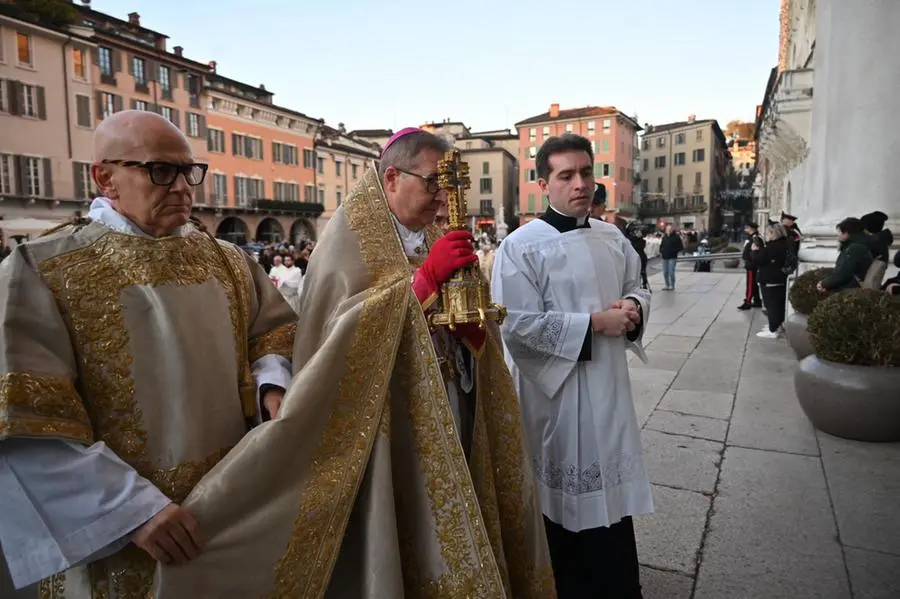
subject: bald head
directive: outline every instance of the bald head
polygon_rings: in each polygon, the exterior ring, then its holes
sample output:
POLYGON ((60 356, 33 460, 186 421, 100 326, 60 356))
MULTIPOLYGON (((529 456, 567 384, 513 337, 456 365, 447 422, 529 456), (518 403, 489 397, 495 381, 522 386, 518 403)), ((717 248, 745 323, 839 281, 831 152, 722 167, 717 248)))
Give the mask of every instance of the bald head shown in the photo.
POLYGON ((91 170, 94 181, 101 194, 109 201, 113 208, 146 233, 155 237, 171 234, 186 223, 191 215, 195 186, 202 185, 205 170, 199 172, 195 163, 190 144, 178 128, 158 114, 132 110, 114 114, 104 119, 97 127, 94 138, 94 161, 91 170))
POLYGON ((94 136, 94 161, 99 162, 106 160, 154 160, 157 153, 190 153, 190 145, 186 137, 176 126, 160 115, 152 112, 128 110, 113 114, 106 118, 97 126, 94 136))

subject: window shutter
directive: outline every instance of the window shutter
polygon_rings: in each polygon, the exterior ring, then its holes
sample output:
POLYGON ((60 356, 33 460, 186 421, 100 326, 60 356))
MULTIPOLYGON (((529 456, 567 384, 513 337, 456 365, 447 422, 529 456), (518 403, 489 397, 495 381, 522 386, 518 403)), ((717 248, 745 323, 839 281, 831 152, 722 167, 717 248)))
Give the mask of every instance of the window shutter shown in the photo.
POLYGON ((233 133, 232 136, 232 154, 234 155, 238 155, 238 150, 239 142, 240 142, 238 134, 233 133))
POLYGON ((158 63, 151 60, 145 61, 145 74, 147 81, 158 81, 158 63))
POLYGON ((90 127, 89 97, 81 95, 76 95, 76 113, 78 126, 85 127, 90 127))
POLYGON ((21 84, 16 81, 9 80, 7 82, 7 97, 9 105, 9 113, 12 115, 16 115, 20 114, 21 94, 21 84))
POLYGON ((271 145, 272 149, 272 161, 277 163, 279 158, 279 154, 277 150, 277 142, 273 141, 271 145))
POLYGON ((122 96, 114 95, 113 98, 113 102, 114 112, 121 112, 123 109, 123 100, 122 96))
POLYGON ((76 162, 72 162, 75 197, 76 200, 81 200, 86 198, 87 196, 82 175, 82 163, 76 162))
POLYGON ((95 65, 99 65, 100 63, 99 51, 99 47, 94 46, 90 51, 92 59, 92 63, 95 65))
POLYGON ((234 195, 234 201, 235 199, 234 205, 237 205, 239 200, 241 196, 239 192, 240 188, 239 183, 239 177, 235 176, 233 177, 234 195))
POLYGON ((127 68, 129 75, 134 75, 134 58, 132 57, 131 59, 127 60, 127 68))
POLYGON ((252 157, 252 139, 248 137, 244 137, 244 156, 249 158, 252 157))
POLYGON ((113 50, 112 53, 112 59, 114 72, 121 72, 122 68, 122 64, 123 54, 121 51, 113 50))
POLYGON ((24 196, 25 194, 27 173, 26 162, 26 157, 19 155, 14 155, 13 157, 15 173, 15 193, 20 196, 24 196))
POLYGON ((36 86, 37 106, 37 110, 38 118, 42 120, 47 120, 46 105, 45 90, 43 86, 36 86))
POLYGON ((96 115, 98 119, 103 119, 103 92, 97 91, 95 100, 96 102, 96 115))
POLYGON ((198 122, 199 126, 198 137, 202 138, 206 138, 208 136, 208 132, 206 120, 206 116, 198 115, 198 122))
POLYGON ((45 197, 54 197, 53 184, 51 161, 49 158, 44 158, 42 166, 43 176, 43 184, 44 184, 42 196, 45 197))
POLYGON ((180 123, 180 114, 178 110, 173 108, 171 112, 172 116, 172 122, 176 127, 181 128, 180 123))
POLYGON ((205 179, 204 183, 195 187, 195 201, 200 204, 206 204, 205 187, 205 179))
POLYGON ((130 101, 130 106, 131 110, 136 110, 137 108, 137 100, 133 98, 130 101))

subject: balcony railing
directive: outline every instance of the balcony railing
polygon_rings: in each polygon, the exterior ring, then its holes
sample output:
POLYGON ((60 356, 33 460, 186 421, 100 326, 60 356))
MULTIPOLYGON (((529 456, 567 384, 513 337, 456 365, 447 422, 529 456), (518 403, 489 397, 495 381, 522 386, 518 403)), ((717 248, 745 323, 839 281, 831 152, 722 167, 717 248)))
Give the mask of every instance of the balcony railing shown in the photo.
POLYGON ((708 211, 708 206, 705 202, 697 204, 693 203, 678 204, 656 200, 646 202, 642 202, 638 208, 638 212, 641 217, 650 217, 700 213, 708 211))

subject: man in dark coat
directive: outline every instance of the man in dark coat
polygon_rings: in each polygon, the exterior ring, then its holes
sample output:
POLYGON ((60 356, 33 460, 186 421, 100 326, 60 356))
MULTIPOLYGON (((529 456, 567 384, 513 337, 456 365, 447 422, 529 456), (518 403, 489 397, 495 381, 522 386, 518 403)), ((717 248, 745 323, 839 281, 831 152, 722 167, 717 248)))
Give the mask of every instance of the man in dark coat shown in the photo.
POLYGON ((862 221, 856 218, 846 218, 837 225, 840 253, 837 259, 833 273, 818 283, 817 288, 820 292, 829 291, 839 291, 861 287, 874 258, 867 245, 866 238, 862 221))
POLYGON ((600 220, 605 221, 606 203, 607 192, 604 184, 598 182, 595 189, 590 216, 593 218, 600 220))
POLYGON ((802 238, 802 233, 796 222, 798 217, 786 213, 782 210, 781 217, 781 224, 787 228, 790 235, 793 239, 794 243, 794 248, 795 256, 799 254, 800 245, 802 238))
POLYGON ((885 229, 884 226, 888 218, 886 214, 880 211, 876 211, 863 215, 860 219, 863 225, 866 235, 864 242, 876 260, 889 261, 889 256, 890 248, 893 243, 894 239, 893 235, 890 229, 885 229))
POLYGON ((737 308, 740 310, 747 310, 762 307, 758 282, 757 269, 755 263, 754 256, 758 251, 753 247, 762 247, 764 244, 758 232, 758 226, 756 222, 751 222, 746 225, 745 230, 747 237, 743 248, 742 257, 746 273, 745 286, 745 294, 743 303, 737 308))

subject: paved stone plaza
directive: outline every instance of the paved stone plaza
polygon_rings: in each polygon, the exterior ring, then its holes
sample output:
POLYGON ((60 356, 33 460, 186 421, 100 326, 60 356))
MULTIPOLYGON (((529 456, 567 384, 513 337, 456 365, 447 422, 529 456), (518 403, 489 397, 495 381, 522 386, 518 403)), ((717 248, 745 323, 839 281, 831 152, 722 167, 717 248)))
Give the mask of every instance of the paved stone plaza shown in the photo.
POLYGON ((802 412, 793 392, 794 355, 783 340, 765 340, 755 337, 766 321, 760 310, 738 312, 744 288, 743 270, 729 271, 718 265, 713 273, 695 273, 679 269, 677 292, 664 292, 661 274, 652 275, 653 303, 646 339, 649 365, 631 358, 631 376, 648 469, 654 486, 656 514, 636 520, 645 599, 897 599, 900 595, 900 444, 868 444, 846 441, 815 431, 802 412))

